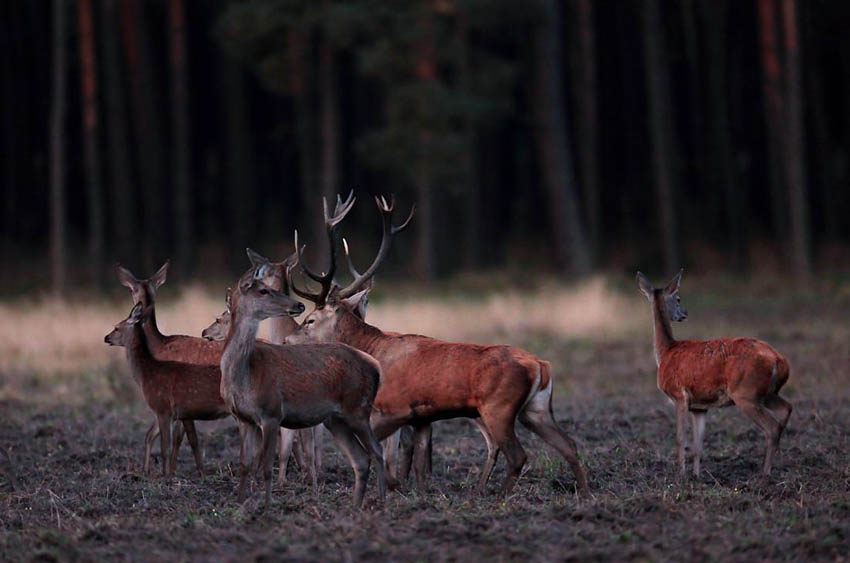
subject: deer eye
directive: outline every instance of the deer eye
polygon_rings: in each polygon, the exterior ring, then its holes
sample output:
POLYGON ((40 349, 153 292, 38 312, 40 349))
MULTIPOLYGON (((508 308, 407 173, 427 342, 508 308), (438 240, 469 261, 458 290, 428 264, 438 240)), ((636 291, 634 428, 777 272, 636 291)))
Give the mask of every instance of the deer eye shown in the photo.
POLYGON ((315 323, 315 319, 308 319, 306 322, 307 325, 310 325, 315 323))
POLYGON ((262 295, 267 295, 269 293, 268 290, 264 289, 262 289, 258 292, 262 295))

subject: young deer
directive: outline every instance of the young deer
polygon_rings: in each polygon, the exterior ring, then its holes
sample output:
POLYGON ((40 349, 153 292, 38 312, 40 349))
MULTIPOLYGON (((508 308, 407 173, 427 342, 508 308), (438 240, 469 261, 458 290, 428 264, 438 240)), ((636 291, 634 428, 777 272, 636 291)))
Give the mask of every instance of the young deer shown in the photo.
MULTIPOLYGON (((391 237, 407 226, 413 214, 399 227, 392 226, 391 219, 394 201, 389 204, 382 198, 375 198, 383 221, 383 238, 376 258, 366 271, 345 288, 332 287, 332 276, 319 276, 305 267, 296 241, 299 263, 306 274, 322 285, 322 291, 315 295, 289 284, 294 292, 316 303, 316 308, 287 340, 288 343, 315 342, 343 342, 374 356, 381 365, 383 377, 371 423, 377 437, 382 440, 406 424, 414 426, 423 456, 426 449, 427 425, 436 420, 459 417, 481 418, 495 444, 496 452, 504 451, 509 468, 502 486, 503 495, 511 491, 527 458, 514 430, 516 418, 561 453, 572 467, 580 491, 587 491, 585 471, 579 462, 575 443, 555 422, 552 410, 553 380, 549 363, 515 347, 449 343, 418 335, 390 335, 366 323, 354 313, 367 292, 361 288, 374 274, 388 253, 391 237)), ((478 488, 482 491, 492 469, 489 465, 484 471, 478 488)), ((425 466, 424 461, 416 460, 414 469, 425 466)))
MULTIPOLYGON (((116 273, 120 283, 130 289, 134 305, 141 303, 144 309, 150 308, 150 314, 143 327, 147 342, 154 356, 158 359, 205 365, 218 365, 223 348, 223 343, 211 343, 203 339, 181 335, 163 335, 158 328, 155 315, 155 302, 157 291, 165 283, 169 264, 168 260, 153 276, 147 279, 138 279, 126 268, 116 264, 116 273)), ((181 422, 192 450, 198 472, 203 476, 204 472, 196 430, 192 420, 188 419, 181 422)), ((155 419, 146 433, 143 471, 149 473, 152 442, 159 433, 159 424, 155 419)), ((182 438, 183 432, 178 428, 175 434, 173 448, 171 449, 172 465, 176 464, 176 458, 182 438)), ((163 451, 162 456, 164 460, 168 452, 163 451)))
POLYGON ((779 396, 778 392, 789 378, 790 368, 788 361, 766 342, 750 338, 726 338, 703 341, 676 341, 672 332, 671 321, 681 322, 687 318, 687 313, 681 306, 678 293, 683 270, 678 273, 663 289, 655 289, 644 274, 637 272, 637 281, 640 290, 651 304, 654 322, 654 346, 658 386, 676 406, 678 463, 681 474, 686 471, 685 448, 685 416, 690 412, 693 435, 693 473, 699 476, 706 413, 708 409, 726 407, 734 404, 764 432, 767 444, 762 473, 770 475, 772 459, 792 411, 791 403, 779 396))
POLYGON ((145 400, 157 419, 163 457, 163 475, 173 475, 175 468, 175 457, 166 455, 172 442, 172 426, 175 421, 198 420, 213 420, 230 415, 219 393, 220 373, 218 366, 157 360, 152 354, 142 327, 153 312, 153 306, 143 308, 142 303, 136 303, 128 317, 116 326, 103 340, 110 345, 126 347, 127 360, 134 377, 140 382, 145 400))
MULTIPOLYGON (((304 305, 265 284, 266 265, 246 271, 232 292, 231 305, 231 324, 221 361, 221 394, 230 410, 244 430, 243 451, 247 449, 247 441, 261 441, 260 458, 266 487, 265 507, 271 503, 271 467, 276 435, 279 427, 298 429, 324 424, 348 458, 355 473, 354 506, 360 506, 364 498, 371 460, 375 456, 380 498, 384 500, 386 487, 381 462, 382 450, 369 424, 373 401, 381 381, 381 370, 375 359, 353 348, 339 344, 329 345, 278 346, 256 341, 256 335, 260 322, 266 318, 281 315, 295 316, 304 311, 304 305)), ((239 501, 244 499, 249 469, 248 457, 243 455, 238 492, 239 501)))

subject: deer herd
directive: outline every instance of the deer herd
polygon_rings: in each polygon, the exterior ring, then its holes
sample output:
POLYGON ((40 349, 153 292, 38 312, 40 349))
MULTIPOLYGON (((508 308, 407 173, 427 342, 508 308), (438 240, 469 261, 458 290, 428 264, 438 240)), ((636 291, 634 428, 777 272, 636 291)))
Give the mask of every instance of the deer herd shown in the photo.
MULTIPOLYGON (((130 370, 155 418, 145 437, 144 471, 149 473, 152 442, 159 434, 163 476, 173 475, 183 434, 187 435, 199 474, 205 474, 194 421, 233 417, 238 424, 240 443, 238 499, 243 501, 250 476, 261 469, 265 487, 265 508, 271 503, 272 466, 279 441, 279 483, 284 482, 291 454, 316 486, 322 463, 323 428, 329 432, 355 472, 354 506, 362 505, 373 460, 381 503, 388 487, 404 486, 412 466, 417 487, 424 487, 431 468, 431 423, 460 416, 472 419, 486 442, 487 456, 476 490, 483 493, 500 453, 508 463, 500 494, 510 494, 528 458, 515 430, 517 421, 560 453, 571 467, 579 494, 588 494, 587 472, 580 461, 576 443, 560 428, 552 413, 554 378, 550 363, 520 348, 447 342, 421 335, 386 332, 366 322, 367 301, 375 273, 386 258, 393 238, 410 224, 415 210, 399 225, 393 225, 394 198, 375 197, 382 223, 382 238, 376 258, 362 274, 354 267, 344 238, 345 259, 353 281, 344 288, 335 282, 339 225, 355 204, 353 193, 344 201, 338 197, 332 215, 325 200, 324 217, 330 252, 327 270, 318 274, 307 266, 295 231, 295 253, 275 263, 248 248, 250 267, 226 293, 226 310, 198 337, 161 334, 156 322, 155 299, 167 276, 168 262, 149 279, 140 280, 124 267, 116 266, 118 280, 132 292, 133 310, 104 338, 107 344, 124 347, 130 370), (296 271, 319 286, 318 292, 294 284, 296 271), (305 312, 305 305, 291 294, 313 303, 315 307, 300 324, 294 318, 305 312), (259 324, 269 318, 270 340, 258 339, 259 324)), ((657 290, 640 271, 636 282, 652 306, 658 387, 676 407, 676 437, 679 471, 686 473, 686 419, 689 412, 693 434, 693 473, 698 476, 707 409, 735 405, 763 431, 767 442, 762 473, 767 475, 793 406, 777 394, 789 378, 789 362, 764 341, 742 338, 701 341, 676 341, 670 323, 687 318, 678 295, 682 271, 665 287, 657 290)))

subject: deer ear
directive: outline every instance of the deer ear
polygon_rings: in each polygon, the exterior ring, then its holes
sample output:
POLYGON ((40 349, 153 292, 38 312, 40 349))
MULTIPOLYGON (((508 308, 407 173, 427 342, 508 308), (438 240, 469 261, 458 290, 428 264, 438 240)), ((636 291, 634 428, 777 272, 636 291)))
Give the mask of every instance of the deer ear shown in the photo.
POLYGON ((669 295, 673 295, 677 293, 680 287, 681 279, 684 271, 683 267, 667 285, 664 290, 665 294, 669 295))
POLYGON ((226 308, 229 312, 231 308, 232 290, 232 289, 227 287, 225 297, 226 308))
POLYGON ((250 262, 252 266, 257 267, 262 264, 268 264, 269 260, 252 249, 250 248, 246 248, 246 252, 250 262))
POLYGON ((134 325, 138 323, 142 319, 143 315, 143 306, 141 302, 137 302, 134 306, 131 311, 128 320, 129 324, 134 325))
POLYGON ((116 275, 120 283, 125 286, 132 290, 140 283, 138 279, 127 269, 123 267, 119 264, 115 264, 115 269, 116 275))
POLYGON ((650 281, 642 272, 638 271, 636 277, 639 289, 643 295, 649 299, 652 299, 654 288, 650 281))
POLYGON ((347 298, 343 299, 343 301, 351 310, 356 316, 365 321, 366 310, 368 303, 368 295, 371 290, 371 285, 347 298))
POLYGON ((252 275, 253 280, 261 280, 265 278, 268 274, 271 267, 269 262, 266 261, 254 267, 253 277, 252 275))
POLYGON ((149 280, 153 286, 154 290, 158 290, 161 285, 165 283, 170 262, 168 259, 155 274, 149 280))

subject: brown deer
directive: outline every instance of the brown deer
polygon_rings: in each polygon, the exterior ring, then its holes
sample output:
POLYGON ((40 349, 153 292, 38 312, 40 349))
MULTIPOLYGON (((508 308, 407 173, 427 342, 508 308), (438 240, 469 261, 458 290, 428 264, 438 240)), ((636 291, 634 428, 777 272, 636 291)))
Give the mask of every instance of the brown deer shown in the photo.
POLYGON ((735 405, 763 431, 767 443, 762 473, 769 476, 773 457, 792 411, 791 403, 779 396, 778 392, 790 377, 790 367, 788 361, 766 342, 750 338, 726 338, 703 341, 676 341, 672 332, 671 321, 680 322, 687 318, 687 311, 682 308, 678 294, 683 269, 663 288, 656 290, 644 274, 637 272, 637 282, 640 290, 649 301, 653 311, 654 345, 658 386, 676 407, 676 438, 679 469, 684 474, 686 470, 685 447, 685 433, 686 415, 690 413, 693 435, 693 474, 699 476, 706 412, 710 409, 735 405))
MULTIPOLYGON (((271 469, 275 440, 279 427, 298 429, 324 424, 348 458, 355 473, 354 506, 361 506, 364 497, 372 456, 377 459, 376 470, 381 501, 385 499, 386 486, 381 461, 381 447, 369 424, 373 401, 381 381, 381 370, 376 360, 363 352, 341 344, 279 346, 257 342, 256 336, 260 321, 279 315, 296 316, 304 311, 304 305, 263 283, 266 265, 246 271, 232 292, 230 328, 221 360, 221 395, 243 430, 243 453, 252 441, 262 443, 258 453, 265 483, 265 508, 271 503, 271 469)), ((242 457, 238 498, 243 501, 250 469, 247 455, 242 457)))
MULTIPOLYGON (((488 346, 445 342, 419 335, 390 335, 367 323, 353 313, 367 293, 363 287, 387 256, 392 236, 404 229, 412 218, 412 213, 398 228, 391 223, 394 201, 388 204, 384 198, 376 198, 383 225, 383 237, 378 253, 371 265, 346 288, 332 287, 332 276, 321 276, 310 271, 301 260, 302 250, 296 245, 300 266, 307 276, 321 284, 321 292, 314 294, 290 284, 292 291, 316 303, 316 308, 287 339, 287 343, 320 342, 343 342, 370 354, 380 362, 383 378, 375 403, 371 423, 377 437, 383 439, 408 423, 416 428, 417 439, 423 447, 426 425, 437 420, 459 417, 480 417, 493 439, 497 451, 504 451, 508 464, 508 472, 501 488, 503 495, 511 491, 527 458, 514 430, 516 418, 559 451, 572 467, 580 491, 587 491, 585 471, 579 462, 575 443, 555 422, 552 410, 553 381, 550 364, 523 350, 509 346, 488 346)), ((486 467, 478 488, 482 490, 491 469, 486 467)), ((415 461, 415 467, 424 467, 424 462, 415 461)), ((427 448, 419 447, 423 455, 427 448)))
POLYGON ((222 418, 230 414, 219 393, 220 373, 218 366, 157 360, 152 353, 142 327, 153 313, 153 306, 144 307, 142 303, 136 303, 127 318, 118 324, 104 339, 109 345, 125 347, 128 363, 135 379, 139 382, 146 402, 157 418, 163 461, 163 476, 174 475, 176 457, 167 455, 172 442, 172 426, 175 421, 210 420, 222 418))
MULTIPOLYGON (((200 338, 181 335, 163 335, 157 326, 155 312, 155 300, 158 289, 165 283, 169 265, 168 261, 151 277, 147 279, 138 279, 126 268, 116 264, 116 274, 121 284, 130 289, 134 304, 141 303, 144 309, 150 308, 150 315, 142 325, 148 345, 154 356, 158 359, 205 365, 218 365, 223 348, 223 343, 212 343, 200 338)), ((181 421, 192 450, 198 472, 204 476, 203 464, 196 431, 193 421, 188 419, 181 421)), ((146 432, 143 471, 148 474, 150 466, 151 449, 153 441, 159 433, 159 424, 156 419, 146 432)), ((176 458, 183 432, 179 428, 175 434, 173 447, 171 451, 172 465, 176 463, 176 458)), ((164 467, 167 453, 162 451, 164 467)))
MULTIPOLYGON (((318 486, 317 478, 318 472, 321 467, 321 434, 316 427, 299 430, 291 430, 287 428, 281 428, 281 441, 278 455, 279 461, 278 485, 281 486, 286 482, 287 464, 293 453, 299 466, 306 470, 315 490, 318 486)), ((224 341, 229 333, 230 326, 231 290, 229 287, 226 293, 226 309, 209 326, 202 331, 202 338, 214 341, 224 341)), ((263 263, 254 252, 249 249, 248 253, 252 263, 256 267, 263 263)), ((278 263, 267 261, 268 267, 272 271, 282 266, 286 261, 278 263)), ((297 326, 297 323, 290 317, 285 317, 297 326)), ((260 341, 277 344, 279 342, 265 341, 260 338, 260 341)), ((274 272, 265 279, 273 279, 274 272)), ((272 317, 270 322, 280 317, 272 317)))

